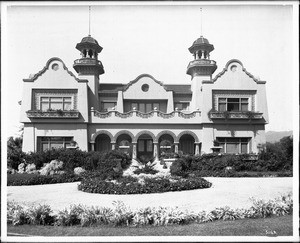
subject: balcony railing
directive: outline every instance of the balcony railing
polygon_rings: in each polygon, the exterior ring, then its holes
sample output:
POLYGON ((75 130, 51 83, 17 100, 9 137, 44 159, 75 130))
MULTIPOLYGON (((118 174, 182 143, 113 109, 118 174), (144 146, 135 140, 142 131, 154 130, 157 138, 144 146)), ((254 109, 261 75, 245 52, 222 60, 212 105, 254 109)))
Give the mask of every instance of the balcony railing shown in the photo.
POLYGON ((170 113, 166 113, 156 110, 146 113, 141 112, 136 110, 134 110, 124 113, 119 112, 114 110, 106 112, 100 112, 92 109, 92 118, 93 122, 106 123, 164 123, 184 123, 182 122, 191 123, 201 123, 200 119, 201 113, 200 111, 196 111, 189 113, 178 111, 174 111, 170 113))
POLYGON ((66 110, 68 111, 60 110, 43 111, 41 110, 30 110, 26 112, 28 118, 70 118, 74 119, 75 118, 79 118, 79 111, 75 110, 66 110))
POLYGON ((196 60, 190 61, 188 67, 190 67, 200 65, 216 65, 216 62, 213 60, 203 59, 200 59, 196 60))
POLYGON ((255 112, 247 111, 249 112, 230 112, 224 111, 226 112, 213 111, 215 112, 210 112, 209 115, 210 119, 251 119, 262 119, 263 117, 263 113, 255 112))
POLYGON ((93 64, 97 64, 101 66, 102 66, 102 65, 101 61, 91 58, 82 58, 80 59, 76 59, 74 62, 74 64, 87 64, 87 65, 91 64, 95 65, 93 64))

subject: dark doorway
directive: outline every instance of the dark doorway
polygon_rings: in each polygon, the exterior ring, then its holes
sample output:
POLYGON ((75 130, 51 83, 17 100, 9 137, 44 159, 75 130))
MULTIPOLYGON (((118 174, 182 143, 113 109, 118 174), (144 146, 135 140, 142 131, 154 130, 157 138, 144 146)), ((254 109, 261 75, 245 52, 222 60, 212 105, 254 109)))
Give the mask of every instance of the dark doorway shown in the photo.
POLYGON ((179 150, 182 151, 183 154, 189 154, 194 155, 195 151, 195 141, 194 137, 188 134, 185 134, 180 138, 179 143, 179 150))
POLYGON ((151 136, 147 134, 144 134, 140 136, 137 142, 137 158, 142 162, 146 162, 150 161, 153 157, 153 152, 154 148, 153 144, 153 140, 151 136))
POLYGON ((111 140, 109 136, 105 134, 101 134, 97 136, 95 143, 95 151, 103 152, 107 152, 111 150, 111 140))

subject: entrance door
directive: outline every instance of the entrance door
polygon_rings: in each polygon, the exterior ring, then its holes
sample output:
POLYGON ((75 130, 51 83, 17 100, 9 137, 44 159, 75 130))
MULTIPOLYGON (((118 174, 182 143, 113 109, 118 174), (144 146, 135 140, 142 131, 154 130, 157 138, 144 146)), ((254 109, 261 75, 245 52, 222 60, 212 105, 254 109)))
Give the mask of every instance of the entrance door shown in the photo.
POLYGON ((148 135, 141 135, 137 142, 137 157, 141 162, 145 162, 145 163, 149 161, 153 158, 153 148, 154 150, 153 142, 152 138, 148 135))

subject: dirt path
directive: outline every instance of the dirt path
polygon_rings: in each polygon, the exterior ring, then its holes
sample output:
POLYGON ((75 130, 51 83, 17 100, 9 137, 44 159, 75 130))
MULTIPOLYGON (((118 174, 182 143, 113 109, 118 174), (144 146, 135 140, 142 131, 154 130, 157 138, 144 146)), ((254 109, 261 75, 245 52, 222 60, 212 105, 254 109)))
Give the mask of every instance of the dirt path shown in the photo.
POLYGON ((45 204, 49 204, 54 211, 60 210, 72 204, 80 204, 92 206, 106 206, 111 207, 113 201, 118 200, 122 201, 133 209, 150 206, 169 206, 173 207, 177 206, 184 211, 186 209, 194 211, 211 210, 217 207, 228 205, 233 208, 245 208, 251 205, 249 198, 252 197, 264 199, 272 199, 282 194, 286 194, 292 191, 292 186, 293 182, 291 177, 279 178, 215 178, 211 177, 206 179, 214 184, 210 189, 202 189, 186 191, 148 194, 128 195, 114 195, 94 194, 82 192, 77 190, 77 185, 80 182, 48 185, 24 186, 10 186, 7 188, 8 200, 14 200, 18 202, 29 202, 45 204))

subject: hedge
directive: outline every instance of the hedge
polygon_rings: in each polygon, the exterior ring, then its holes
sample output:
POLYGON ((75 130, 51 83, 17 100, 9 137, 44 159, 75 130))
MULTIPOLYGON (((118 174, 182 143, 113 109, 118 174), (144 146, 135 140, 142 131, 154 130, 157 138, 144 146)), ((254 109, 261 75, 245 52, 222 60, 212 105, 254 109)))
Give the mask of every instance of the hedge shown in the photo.
POLYGON ((207 188, 211 187, 212 184, 206 180, 202 178, 192 178, 186 179, 178 178, 174 178, 171 180, 167 178, 162 178, 158 177, 154 178, 146 178, 142 181, 138 181, 138 179, 133 177, 123 177, 115 181, 111 181, 103 180, 99 177, 93 175, 91 176, 84 176, 81 182, 78 186, 78 189, 82 191, 91 193, 110 194, 130 194, 153 193, 158 193, 172 191, 177 191, 198 189, 207 188))
MULTIPOLYGON (((283 166, 281 162, 274 161, 273 159, 267 161, 259 160, 254 160, 250 158, 254 156, 250 154, 221 154, 211 153, 213 154, 195 155, 196 156, 188 155, 183 155, 173 163, 170 168, 171 175, 187 176, 188 174, 195 173, 202 176, 209 176, 232 177, 239 177, 241 174, 241 172, 266 172, 261 174, 267 174, 270 172, 277 172, 278 176, 292 176, 292 168, 283 166)), ((258 176, 261 173, 257 173, 258 176)))
POLYGON ((32 175, 28 178, 18 178, 19 176, 18 175, 20 174, 14 174, 8 175, 7 186, 14 186, 31 185, 52 184, 61 183, 65 183, 79 181, 83 178, 81 175, 76 175, 73 173, 63 173, 65 174, 57 175, 51 175, 45 176, 43 175, 29 174, 32 175))

